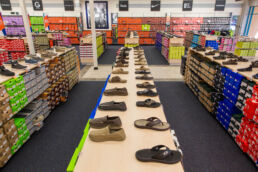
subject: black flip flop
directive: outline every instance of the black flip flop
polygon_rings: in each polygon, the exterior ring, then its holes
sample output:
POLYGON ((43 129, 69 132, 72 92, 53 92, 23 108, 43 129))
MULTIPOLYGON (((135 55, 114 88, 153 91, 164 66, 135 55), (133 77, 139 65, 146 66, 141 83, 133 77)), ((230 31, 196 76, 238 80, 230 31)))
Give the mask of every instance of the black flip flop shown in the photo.
POLYGON ((137 95, 140 96, 145 96, 154 97, 158 95, 158 93, 151 90, 151 89, 147 89, 142 91, 137 91, 137 95))
POLYGON ((167 164, 174 164, 180 161, 181 161, 182 157, 181 153, 179 151, 171 150, 167 147, 164 145, 158 145, 156 146, 155 146, 150 149, 146 149, 138 150, 135 155, 138 160, 144 162, 157 162, 167 164), (164 146, 165 150, 163 149, 161 150, 164 146))
POLYGON ((138 101, 136 102, 136 106, 141 107, 158 108, 156 107, 159 107, 161 104, 160 103, 155 101, 151 99, 147 99, 144 101, 138 101))
POLYGON ((137 86, 136 84, 137 88, 146 88, 150 89, 155 88, 155 85, 153 85, 148 82, 143 82, 142 84, 137 84, 137 86))

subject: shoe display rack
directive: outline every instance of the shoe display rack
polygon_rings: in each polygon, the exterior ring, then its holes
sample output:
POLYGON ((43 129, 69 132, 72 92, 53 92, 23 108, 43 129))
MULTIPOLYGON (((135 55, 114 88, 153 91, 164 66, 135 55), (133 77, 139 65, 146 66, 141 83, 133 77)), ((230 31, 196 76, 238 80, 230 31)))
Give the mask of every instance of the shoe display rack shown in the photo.
POLYGON ((3 20, 6 30, 7 37, 8 36, 13 37, 22 36, 26 36, 26 34, 23 21, 22 16, 14 15, 5 15, 1 17, 3 18, 3 20))
POLYGON ((45 32, 44 20, 43 16, 30 16, 30 21, 32 32, 41 33, 45 32))
MULTIPOLYGON (((96 32, 102 32, 106 33, 106 40, 107 44, 112 44, 113 42, 112 31, 110 30, 96 30, 96 32)), ((82 36, 85 37, 90 34, 91 34, 91 30, 85 30, 82 32, 82 36)))
POLYGON ((71 46, 71 42, 70 39, 72 38, 68 38, 65 34, 66 33, 60 32, 49 32, 48 30, 47 34, 48 40, 49 38, 49 43, 50 47, 55 46, 71 46))
POLYGON ((256 164, 257 166, 258 152, 256 148, 257 142, 256 136, 257 138, 258 117, 255 111, 258 108, 256 88, 257 89, 258 80, 252 77, 258 73, 258 69, 255 63, 238 61, 236 65, 225 63, 229 59, 221 60, 215 60, 213 57, 220 55, 217 52, 214 56, 210 55, 204 55, 209 51, 197 50, 190 48, 187 57, 185 73, 185 82, 204 106, 218 121, 229 133, 242 150, 243 152, 247 153, 256 164), (252 65, 252 71, 248 70, 252 65))
POLYGON ((79 70, 77 68, 78 59, 75 48, 55 47, 56 53, 52 53, 52 55, 47 57, 45 55, 45 60, 41 61, 36 64, 28 64, 24 62, 19 63, 28 67, 25 69, 12 69, 10 65, 5 65, 6 69, 12 70, 17 75, 10 77, 0 75, 0 143, 1 148, 0 153, 0 167, 3 167, 8 161, 30 137, 31 134, 40 129, 43 125, 43 121, 49 114, 54 107, 61 103, 67 101, 69 86, 71 89, 73 85, 78 82, 79 70), (69 73, 72 73, 72 77, 69 76, 69 73), (68 80, 71 78, 71 82, 68 80))
POLYGON ((184 42, 184 39, 176 36, 172 34, 166 32, 160 31, 161 32, 157 32, 156 39, 155 47, 160 51, 163 56, 168 62, 171 65, 180 65, 181 63, 181 57, 184 56, 185 52, 185 47, 183 46, 184 42))
POLYGON ((182 164, 180 163, 181 155, 177 149, 172 137, 170 129, 159 131, 137 128, 138 124, 147 117, 150 121, 158 118, 163 121, 164 127, 168 125, 161 103, 152 77, 147 64, 142 67, 138 63, 139 59, 136 59, 140 56, 145 59, 143 49, 126 48, 122 47, 118 53, 117 60, 116 66, 118 65, 118 61, 128 62, 128 64, 123 67, 114 67, 103 94, 95 114, 89 121, 87 126, 90 125, 90 128, 85 128, 84 133, 85 133, 79 146, 79 151, 77 148, 78 158, 74 159, 75 167, 69 166, 67 171, 94 171, 96 172, 111 171, 137 172, 144 171, 154 172, 155 171, 165 172, 170 171, 184 171, 182 164), (174 155, 178 155, 177 159, 174 164, 164 164, 149 162, 147 163, 141 162, 141 157, 137 155, 142 151, 138 149, 148 149, 152 148, 158 152, 159 147, 153 147, 160 144, 168 146, 167 150, 171 150, 174 155), (97 129, 93 126, 94 123, 98 124, 99 119, 105 120, 107 114, 109 118, 115 117, 121 120, 111 124, 106 127, 97 129), (137 87, 147 81, 153 86, 150 92, 154 93, 153 97, 145 96, 141 95, 144 89, 137 87), (111 89, 116 89, 127 90, 127 92, 121 91, 113 96, 111 89), (105 109, 106 105, 113 103, 115 105, 111 108, 117 108, 117 110, 105 109), (148 75, 136 74, 137 73, 142 73, 137 69, 148 69, 143 71, 150 73, 148 75), (100 155, 97 162, 92 156, 94 155, 100 155), (126 50, 124 56, 122 54, 123 49, 126 50), (113 101, 117 102, 120 106, 116 105, 113 101), (146 107, 139 107, 142 105, 146 105, 146 107), (102 161, 102 165, 97 164, 102 161), (113 125, 117 129, 113 129, 113 125), (103 134, 102 137, 98 134, 103 134), (89 138, 87 136, 89 132, 89 138))
MULTIPOLYGON (((92 41, 92 36, 93 35, 89 34, 85 37, 82 37, 80 40, 80 55, 81 63, 83 64, 92 65, 93 63, 93 58, 92 41)), ((106 33, 102 32, 97 32, 96 34, 97 58, 99 58, 105 51, 107 47, 106 37, 106 33)))
POLYGON ((206 40, 206 36, 202 34, 197 34, 193 32, 186 32, 184 45, 186 46, 184 47, 195 47, 200 46, 205 47, 206 40))
POLYGON ((139 36, 137 32, 135 31, 128 31, 124 39, 124 46, 127 47, 135 47, 139 46, 139 36))
POLYGON ((236 44, 235 53, 236 55, 243 56, 249 56, 254 57, 256 54, 256 50, 258 47, 258 41, 257 39, 243 38, 238 38, 238 40, 236 44))
POLYGON ((224 51, 229 51, 234 52, 237 41, 237 38, 229 37, 219 36, 218 39, 219 46, 219 50, 224 51))
POLYGON ((42 51, 50 48, 49 43, 49 39, 47 34, 39 33, 35 34, 37 33, 34 33, 32 34, 34 43, 35 51, 42 51))
POLYGON ((184 37, 188 34, 186 32, 190 31, 194 31, 202 33, 207 33, 210 31, 214 30, 218 31, 223 30, 230 30, 230 17, 171 17, 170 20, 170 26, 168 31, 173 33, 174 34, 179 35, 184 37))
POLYGON ((64 31, 68 34, 67 37, 70 38, 71 43, 74 44, 78 44, 80 43, 79 38, 79 32, 78 21, 79 19, 75 17, 48 17, 49 27, 50 30, 53 31, 64 31))
POLYGON ((139 38, 139 43, 142 44, 155 44, 156 34, 157 31, 164 31, 165 29, 165 21, 166 21, 165 17, 118 17, 118 44, 125 44, 125 38, 127 31, 134 31, 138 32, 139 38))
POLYGON ((25 42, 26 39, 22 39, 13 37, 0 37, 0 48, 6 50, 8 54, 8 58, 6 58, 6 53, 5 56, 1 61, 5 62, 11 59, 15 60, 20 59, 21 59, 26 55, 26 51, 25 42))

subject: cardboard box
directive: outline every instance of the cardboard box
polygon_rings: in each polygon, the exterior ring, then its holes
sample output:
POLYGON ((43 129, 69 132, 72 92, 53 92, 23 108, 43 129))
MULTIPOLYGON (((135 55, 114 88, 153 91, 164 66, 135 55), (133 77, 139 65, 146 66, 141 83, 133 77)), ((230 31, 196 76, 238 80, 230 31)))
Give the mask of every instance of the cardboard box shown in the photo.
POLYGON ((8 149, 4 156, 0 157, 0 167, 3 167, 11 157, 12 155, 10 147, 9 150, 8 149))
POLYGON ((2 95, 6 94, 5 86, 4 85, 0 85, 0 96, 4 96, 2 95))
POLYGON ((18 139, 18 134, 17 130, 12 130, 7 136, 10 146, 12 146, 17 143, 17 142, 19 138, 18 139))

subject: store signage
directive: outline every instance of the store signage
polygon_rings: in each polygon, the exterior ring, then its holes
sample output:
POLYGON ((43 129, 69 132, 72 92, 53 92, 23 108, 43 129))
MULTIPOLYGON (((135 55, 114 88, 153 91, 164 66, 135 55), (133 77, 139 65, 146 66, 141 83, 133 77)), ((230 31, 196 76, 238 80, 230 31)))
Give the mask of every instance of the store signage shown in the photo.
POLYGON ((160 5, 161 7, 160 3, 160 0, 152 0, 151 3, 151 11, 160 11, 160 5))
POLYGON ((10 0, 0 0, 0 4, 3 11, 6 10, 12 10, 12 9, 11 5, 10 0))
POLYGON ((74 1, 72 0, 64 0, 64 7, 65 11, 74 11, 74 1))
POLYGON ((226 0, 216 0, 215 7, 215 11, 224 11, 225 7, 226 0))
POLYGON ((119 11, 128 11, 128 5, 129 7, 128 2, 129 1, 120 0, 119 3, 119 11))
POLYGON ((183 3, 183 11, 192 11, 193 1, 194 0, 184 0, 183 3))
POLYGON ((32 0, 33 9, 36 11, 42 11, 43 9, 43 7, 42 0, 32 0))

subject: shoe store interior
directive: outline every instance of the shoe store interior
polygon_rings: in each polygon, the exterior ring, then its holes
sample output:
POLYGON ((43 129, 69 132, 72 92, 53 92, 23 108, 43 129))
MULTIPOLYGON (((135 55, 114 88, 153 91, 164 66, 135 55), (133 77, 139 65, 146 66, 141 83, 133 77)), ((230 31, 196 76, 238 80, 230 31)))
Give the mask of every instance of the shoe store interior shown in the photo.
POLYGON ((44 0, 0 0, 0 172, 7 172, 184 172, 258 172, 258 166, 258 0, 44 0))

